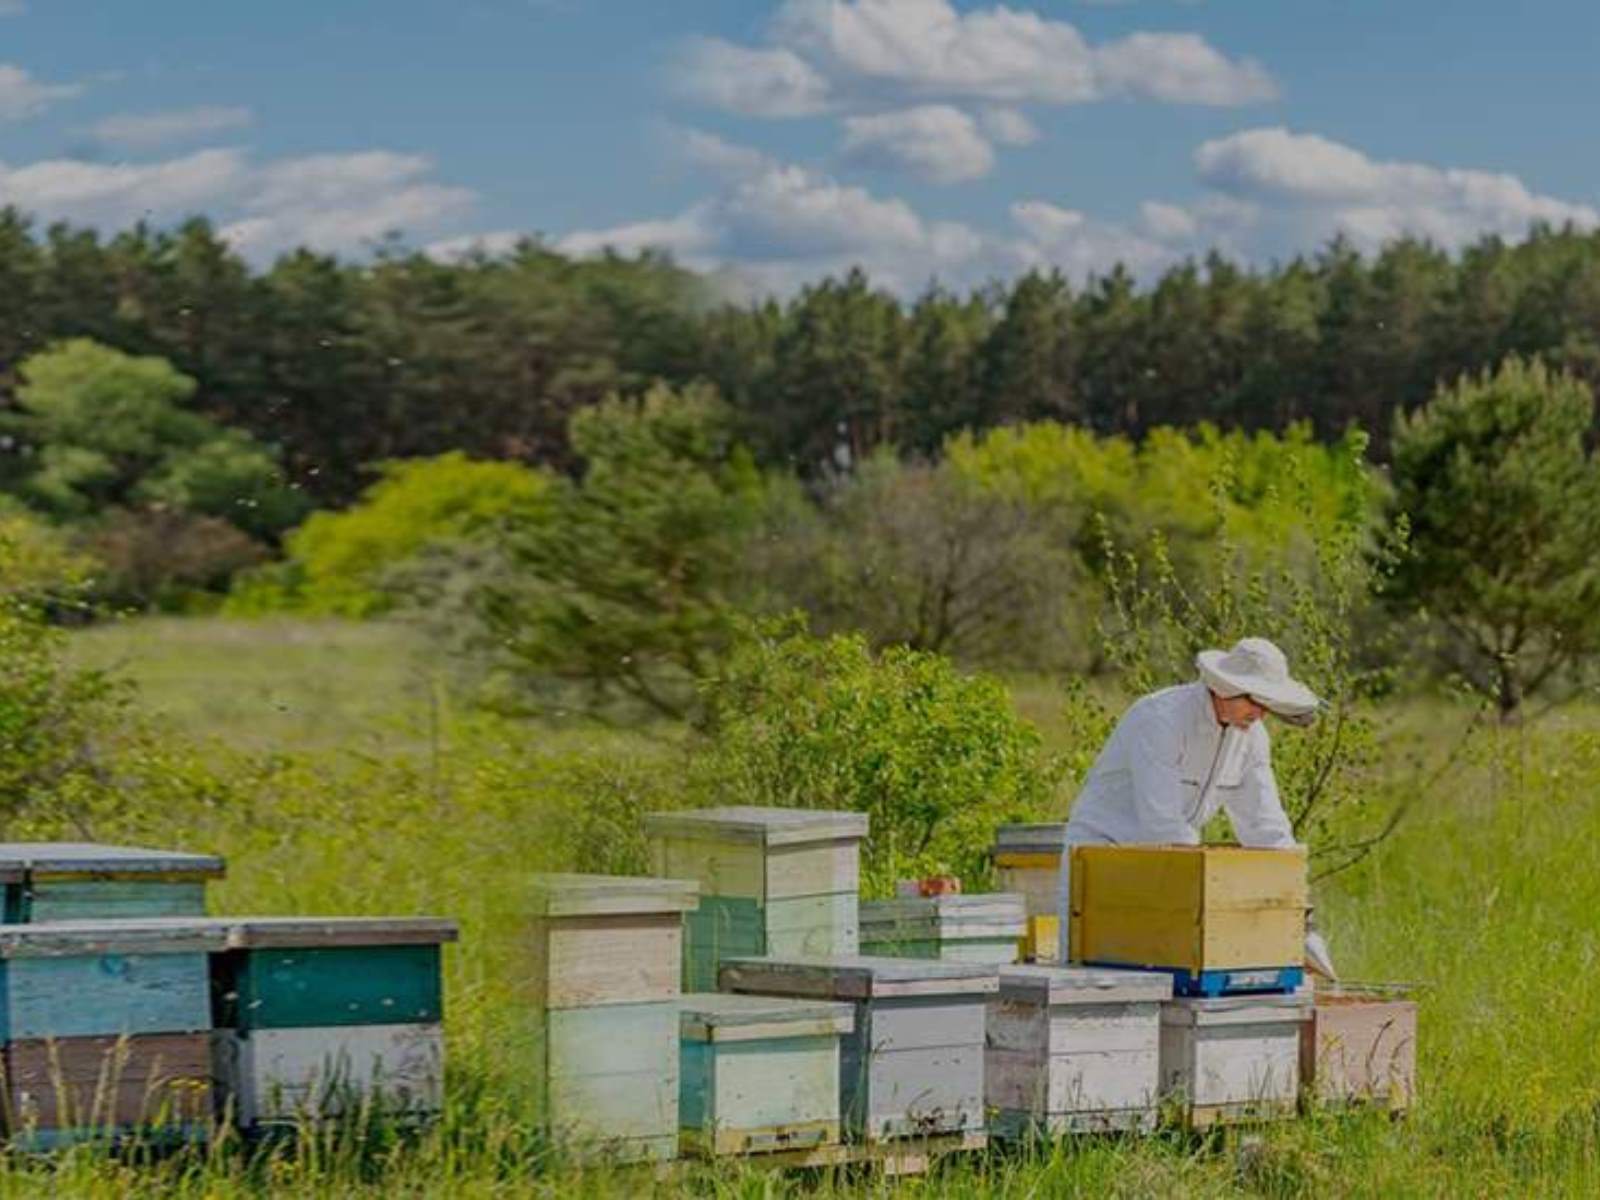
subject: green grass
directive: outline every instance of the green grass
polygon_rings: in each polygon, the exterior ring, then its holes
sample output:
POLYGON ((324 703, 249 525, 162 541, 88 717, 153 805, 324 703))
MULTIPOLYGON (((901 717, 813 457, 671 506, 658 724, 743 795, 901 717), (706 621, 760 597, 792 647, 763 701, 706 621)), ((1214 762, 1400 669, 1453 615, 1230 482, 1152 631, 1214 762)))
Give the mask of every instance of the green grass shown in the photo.
MULTIPOLYGON (((444 1120, 414 1143, 311 1141, 269 1162, 230 1150, 128 1168, 86 1150, 49 1161, 0 1160, 0 1197, 15 1195, 631 1196, 652 1190, 642 1177, 551 1170, 530 1128, 515 1048, 524 1015, 505 987, 520 921, 511 880, 531 869, 574 861, 636 865, 643 850, 630 823, 640 809, 673 802, 677 748, 660 741, 589 731, 450 720, 436 742, 405 733, 419 703, 405 691, 404 638, 367 626, 137 622, 78 635, 78 654, 125 661, 158 706, 189 731, 281 753, 276 761, 218 750, 198 765, 183 757, 146 764, 141 805, 89 832, 225 853, 231 872, 216 897, 227 911, 446 913, 461 918, 464 938, 447 956, 450 1104, 444 1120), (233 667, 248 685, 219 684, 211 675, 233 667), (272 716, 275 703, 296 707, 300 717, 272 716)), ((657 1187, 661 1195, 1002 1197, 1106 1196, 1503 1196, 1600 1194, 1600 860, 1600 719, 1587 710, 1526 731, 1483 731, 1442 777, 1433 775, 1462 719, 1441 705, 1410 705, 1387 714, 1384 794, 1424 788, 1407 822, 1370 860, 1319 888, 1318 907, 1341 967, 1353 979, 1421 981, 1420 1103, 1408 1120, 1318 1118, 1200 1141, 1179 1138, 1091 1141, 1033 1155, 993 1154, 899 1183, 839 1176, 772 1177, 745 1167, 691 1171, 657 1187)), ((1017 700, 1051 734, 1052 687, 1029 682, 1017 700)))

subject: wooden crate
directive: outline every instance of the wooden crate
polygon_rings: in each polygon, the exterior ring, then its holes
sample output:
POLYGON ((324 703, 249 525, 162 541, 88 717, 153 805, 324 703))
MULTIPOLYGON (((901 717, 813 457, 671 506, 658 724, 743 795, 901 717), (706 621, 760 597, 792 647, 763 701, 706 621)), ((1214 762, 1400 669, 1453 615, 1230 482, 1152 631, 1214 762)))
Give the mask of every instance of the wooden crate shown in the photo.
POLYGON ((543 1077, 545 1122, 552 1137, 574 1161, 628 1162, 676 1158, 679 1134, 679 1013, 677 997, 661 1001, 548 1010, 545 1014, 543 1077))
POLYGON ((994 1133, 1012 1140, 1055 1137, 1064 1133, 1152 1129, 1157 1119, 1160 1082, 1161 1003, 1171 996, 1171 979, 1162 973, 1065 967, 1017 966, 1000 969, 999 993, 988 1002, 986 1073, 986 1099, 995 1114, 994 1133))
POLYGON ((984 1130, 983 1065, 985 1001, 998 990, 997 972, 992 966, 899 958, 861 957, 732 960, 722 966, 722 989, 742 993, 847 1001, 855 1005, 854 1029, 841 1042, 840 1109, 848 1138, 866 1143, 984 1130))
POLYGON ((1296 993, 1215 998, 1178 997, 1162 1004, 1160 1057, 1163 1100, 1169 1103, 1178 1119, 1192 1128, 1293 1115, 1298 1095, 1301 1028, 1310 1018, 1312 998, 1308 990, 1296 993))
POLYGON ((999 965, 1015 963, 1026 927, 1024 899, 1018 894, 995 893, 910 897, 861 903, 861 940, 863 953, 999 965))
POLYGON ((682 982, 686 991, 715 991, 719 964, 729 957, 772 955, 787 956, 854 955, 859 948, 857 899, 859 892, 859 845, 868 828, 865 814, 818 810, 733 806, 647 815, 646 822, 655 873, 698 880, 703 896, 701 908, 686 919, 682 982))
POLYGON ((247 1031, 262 1029, 320 1029, 336 1026, 435 1024, 442 1020, 441 945, 459 937, 455 923, 437 918, 289 918, 226 919, 227 949, 210 960, 217 1026, 247 1031))
POLYGON ((225 945, 226 930, 217 922, 204 919, 160 918, 122 921, 99 920, 0 926, 0 1038, 6 1041, 207 1031, 212 1025, 207 959, 225 945))
MULTIPOLYGON (((1073 953, 1081 963, 1163 969, 1174 973, 1178 992, 1204 992, 1226 985, 1230 973, 1284 973, 1281 981, 1264 987, 1295 986, 1303 963, 1307 898, 1306 859, 1302 850, 1266 850, 1231 847, 1147 847, 1074 846, 1071 872, 1073 953)), ((1264 986, 1248 976, 1241 976, 1247 988, 1264 986)))
POLYGON ((539 876, 533 881, 531 918, 516 981, 520 997, 538 1009, 670 1001, 680 993, 684 914, 698 905, 696 884, 683 880, 568 874, 539 876))
POLYGON ((137 1132, 148 1135, 177 1134, 186 1138, 202 1135, 211 1128, 213 1104, 209 1033, 147 1034, 124 1037, 72 1037, 10 1041, 5 1047, 4 1113, 6 1133, 16 1143, 43 1148, 77 1140, 137 1132))
POLYGON ((1303 1090, 1311 1101, 1332 1105, 1367 1104, 1399 1111, 1409 1108, 1415 1095, 1416 1063, 1417 1004, 1398 989, 1335 987, 1317 991, 1309 1020, 1301 1027, 1300 1064, 1303 1090))
POLYGON ((1060 872, 1065 832, 1064 823, 1001 826, 997 831, 993 857, 997 891, 1023 895, 1028 917, 1019 954, 1024 962, 1055 963, 1059 952, 1059 908, 1060 872))
POLYGON ((700 993, 680 998, 681 1045, 679 1118, 684 1150, 702 1157, 815 1149, 836 1144, 840 1141, 840 1039, 853 1029, 854 1011, 849 1003, 721 993, 700 993))
POLYGON ((224 874, 224 860, 214 856, 88 843, 0 843, 0 882, 4 888, 4 917, 6 924, 103 918, 198 917, 205 915, 205 883, 224 874))
POLYGON ((299 1125, 366 1109, 389 1116, 410 1118, 433 1115, 441 1108, 443 1055, 441 1027, 437 1024, 398 1024, 309 1028, 257 1028, 244 1033, 221 1029, 213 1035, 214 1068, 224 1103, 240 1126, 251 1129, 277 1123, 299 1125))

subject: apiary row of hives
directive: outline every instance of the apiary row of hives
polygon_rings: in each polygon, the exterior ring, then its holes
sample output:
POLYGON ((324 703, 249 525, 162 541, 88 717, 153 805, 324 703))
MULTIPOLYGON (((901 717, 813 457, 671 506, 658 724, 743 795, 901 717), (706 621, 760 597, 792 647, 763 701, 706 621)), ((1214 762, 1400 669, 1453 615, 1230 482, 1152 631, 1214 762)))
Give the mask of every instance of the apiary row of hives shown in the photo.
POLYGON ((648 817, 655 866, 680 878, 549 877, 544 883, 534 980, 549 1031, 545 1110, 552 1134, 573 1153, 631 1160, 737 1153, 819 1164, 875 1153, 913 1155, 912 1147, 978 1148, 991 1136, 1012 1139, 1153 1127, 1164 1112, 1191 1126, 1290 1115, 1309 1088, 1328 1100, 1366 1099, 1402 1108, 1411 1097, 1415 1008, 1400 1000, 1381 1011, 1358 995, 1318 998, 1300 981, 1298 942, 1304 928, 1304 858, 1294 854, 1181 848, 1089 856, 1073 876, 1073 941, 1101 961, 1066 966, 1018 961, 1056 945, 1039 912, 1056 889, 1045 835, 1027 826, 1015 892, 859 901, 859 848, 866 822, 857 814, 735 807, 648 817), (582 1030, 568 1012, 589 1008, 582 1030))

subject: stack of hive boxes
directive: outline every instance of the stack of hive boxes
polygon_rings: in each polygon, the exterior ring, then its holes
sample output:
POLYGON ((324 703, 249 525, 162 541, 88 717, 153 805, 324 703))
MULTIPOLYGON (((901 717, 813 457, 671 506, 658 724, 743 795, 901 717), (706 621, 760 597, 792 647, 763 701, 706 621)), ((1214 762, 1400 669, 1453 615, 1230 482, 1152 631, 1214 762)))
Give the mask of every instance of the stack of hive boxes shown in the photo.
POLYGON ((211 1011, 206 957, 224 946, 225 932, 213 922, 178 919, 48 922, 0 927, 0 1037, 4 1038, 6 1132, 14 1145, 45 1149, 93 1137, 115 1139, 133 1135, 163 1140, 204 1138, 212 1123, 211 1011))
POLYGON ((861 948, 866 955, 908 957, 998 965, 1015 963, 1027 924, 1023 897, 1016 894, 994 893, 990 894, 953 894, 861 902, 861 948))
POLYGON ((999 891, 1020 894, 1024 899, 1027 925, 1021 949, 1021 959, 1026 962, 1050 963, 1057 960, 1059 941, 1059 893, 1061 860, 1064 846, 1065 824, 1009 824, 998 829, 992 854, 999 891))
POLYGON ((575 1158, 627 1162, 675 1158, 679 1139, 679 1009, 684 914, 697 906, 697 887, 693 881, 588 875, 547 875, 535 879, 528 962, 519 982, 539 1024, 534 1072, 548 1132, 575 1158))
POLYGON ((426 1118, 441 1108, 443 1067, 441 945, 459 936, 454 922, 430 918, 250 918, 215 922, 226 930, 225 947, 210 959, 217 1028, 214 1051, 223 1104, 247 1131, 337 1116, 366 1109, 390 1118, 426 1118))
POLYGON ((731 806, 647 815, 645 822, 655 876, 699 881, 700 905, 687 919, 684 941, 683 988, 692 993, 717 991, 718 965, 731 956, 854 955, 859 949, 859 847, 868 830, 864 814, 815 810, 731 806))
POLYGON ((4 921, 8 924, 61 921, 94 918, 196 917, 205 915, 205 883, 224 875, 224 860, 211 856, 87 843, 0 843, 0 881, 4 887, 4 921))
POLYGON ((722 969, 723 989, 740 993, 851 1003, 854 1009, 853 1027, 841 1044, 839 1102, 847 1137, 870 1146, 904 1139, 961 1136, 969 1147, 985 1142, 984 1057, 986 1002, 997 990, 996 970, 991 966, 894 958, 841 956, 824 958, 754 958, 729 961, 722 969))
POLYGON ((1307 888, 1304 852, 1209 846, 1171 847, 1077 846, 1071 853, 1071 942, 1074 959, 1090 965, 1155 970, 1171 978, 1176 996, 1163 1005, 1160 1059, 1163 1092, 1175 1100, 1192 1127, 1293 1112, 1298 1095, 1301 1028, 1310 1015, 1310 990, 1302 988, 1307 888))

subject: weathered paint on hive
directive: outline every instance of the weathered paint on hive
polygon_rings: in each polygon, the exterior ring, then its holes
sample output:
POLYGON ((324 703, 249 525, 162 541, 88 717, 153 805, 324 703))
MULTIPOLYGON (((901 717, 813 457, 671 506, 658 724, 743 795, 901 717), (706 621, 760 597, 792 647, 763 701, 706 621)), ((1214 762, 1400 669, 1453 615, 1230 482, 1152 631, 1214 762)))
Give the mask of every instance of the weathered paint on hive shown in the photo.
POLYGON ((531 915, 553 919, 567 917, 632 914, 674 914, 694 910, 698 896, 698 885, 691 879, 554 873, 535 875, 529 881, 526 911, 531 915))
POLYGON ((382 945, 378 946, 230 950, 213 958, 213 987, 219 1003, 218 1024, 248 1030, 271 1028, 313 1028, 341 1025, 381 1025, 435 1023, 443 1018, 439 947, 435 945, 382 945))
POLYGON ((1309 1018, 1311 997, 1307 994, 1212 999, 1177 997, 1162 1004, 1160 1057, 1162 1094, 1180 1105, 1193 1126, 1292 1113, 1298 1095, 1301 1025, 1309 1018))
POLYGON ((0 842, 0 881, 14 884, 41 877, 124 878, 175 873, 211 878, 224 875, 224 860, 217 856, 146 848, 75 842, 0 842))
MULTIPOLYGON (((684 929, 679 914, 642 913, 570 917, 533 921, 528 930, 524 963, 517 981, 522 1000, 538 1007, 562 1008, 604 1004, 626 1004, 670 999, 679 993, 680 960, 684 929)), ((691 924, 700 914, 690 913, 691 924)))
POLYGON ((425 1115, 439 1110, 442 1095, 443 1053, 441 1029, 436 1023, 308 1028, 258 1029, 245 1034, 223 1030, 214 1035, 215 1071, 235 1118, 243 1126, 329 1117, 370 1105, 379 1113, 410 1116, 425 1115))
POLYGON ((0 1036, 7 1040, 204 1031, 212 1025, 205 953, 126 954, 111 952, 53 957, 14 957, 0 963, 0 1036))
POLYGON ((78 1037, 10 1042, 4 1050, 6 1127, 13 1132, 29 1130, 166 1128, 209 1125, 212 1115, 212 1069, 208 1033, 138 1035, 124 1038, 78 1037))
POLYGON ((773 1151, 837 1143, 840 1129, 840 1053, 838 1033, 727 1042, 685 1040, 682 1045, 679 1122, 695 1150, 717 1154, 773 1151))
POLYGON ((545 1015, 545 1116, 552 1134, 580 1159, 654 1154, 657 1138, 670 1137, 676 1146, 678 1122, 678 1007, 675 999, 661 1002, 552 1010, 545 1015))
POLYGON ((1310 1019, 1302 1026, 1300 1060, 1303 1084, 1318 1101, 1329 1104, 1370 1103, 1397 1110, 1409 1108, 1415 1092, 1417 1017, 1417 1003, 1392 992, 1339 992, 1317 995, 1310 1019))
POLYGON ((205 913, 205 883, 201 881, 77 881, 70 881, 13 885, 18 893, 16 919, 26 922, 52 922, 98 918, 120 919, 154 917, 203 917, 205 913))

